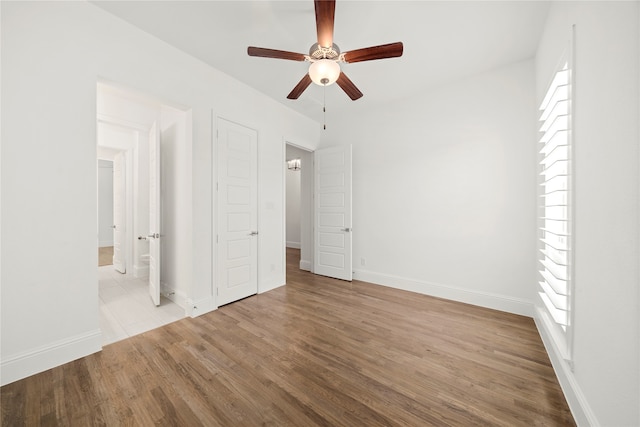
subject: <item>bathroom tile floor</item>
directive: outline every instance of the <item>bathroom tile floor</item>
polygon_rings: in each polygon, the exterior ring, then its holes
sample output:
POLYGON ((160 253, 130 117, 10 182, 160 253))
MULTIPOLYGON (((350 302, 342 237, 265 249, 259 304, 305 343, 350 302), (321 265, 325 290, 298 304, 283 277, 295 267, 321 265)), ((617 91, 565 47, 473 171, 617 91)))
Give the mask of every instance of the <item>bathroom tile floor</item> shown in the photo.
POLYGON ((111 266, 98 267, 99 275, 99 295, 100 325, 102 332, 103 346, 159 327, 185 317, 185 310, 165 297, 161 297, 161 305, 157 307, 154 306, 148 293, 148 282, 146 278, 142 279, 134 278, 130 275, 122 274, 118 272, 111 266))

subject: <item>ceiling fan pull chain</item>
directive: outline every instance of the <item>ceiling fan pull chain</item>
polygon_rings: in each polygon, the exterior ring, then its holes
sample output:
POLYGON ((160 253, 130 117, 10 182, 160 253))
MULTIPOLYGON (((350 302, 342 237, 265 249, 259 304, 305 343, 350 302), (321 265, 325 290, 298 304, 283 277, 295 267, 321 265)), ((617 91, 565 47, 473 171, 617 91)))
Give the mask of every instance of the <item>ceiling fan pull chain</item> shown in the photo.
POLYGON ((324 84, 323 87, 323 120, 324 124, 323 125, 323 129, 326 130, 326 84, 324 84))

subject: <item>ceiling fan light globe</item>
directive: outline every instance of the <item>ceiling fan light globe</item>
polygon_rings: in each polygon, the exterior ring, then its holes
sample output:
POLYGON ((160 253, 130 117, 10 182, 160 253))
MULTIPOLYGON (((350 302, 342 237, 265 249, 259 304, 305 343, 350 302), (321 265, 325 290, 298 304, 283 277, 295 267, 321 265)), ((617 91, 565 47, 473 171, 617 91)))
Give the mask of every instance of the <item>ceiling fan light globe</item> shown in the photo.
POLYGON ((309 68, 309 76, 313 82, 321 86, 327 86, 333 84, 338 78, 341 72, 339 64, 335 60, 327 59, 322 59, 313 62, 309 68))

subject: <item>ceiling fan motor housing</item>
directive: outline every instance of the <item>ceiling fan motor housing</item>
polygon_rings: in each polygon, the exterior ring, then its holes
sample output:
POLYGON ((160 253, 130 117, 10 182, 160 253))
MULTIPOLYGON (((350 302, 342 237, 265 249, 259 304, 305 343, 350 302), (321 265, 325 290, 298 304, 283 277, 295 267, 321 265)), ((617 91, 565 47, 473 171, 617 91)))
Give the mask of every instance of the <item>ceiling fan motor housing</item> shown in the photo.
POLYGON ((309 53, 309 57, 315 60, 326 59, 330 59, 337 60, 340 55, 340 49, 334 42, 331 47, 323 47, 316 43, 311 46, 309 53))

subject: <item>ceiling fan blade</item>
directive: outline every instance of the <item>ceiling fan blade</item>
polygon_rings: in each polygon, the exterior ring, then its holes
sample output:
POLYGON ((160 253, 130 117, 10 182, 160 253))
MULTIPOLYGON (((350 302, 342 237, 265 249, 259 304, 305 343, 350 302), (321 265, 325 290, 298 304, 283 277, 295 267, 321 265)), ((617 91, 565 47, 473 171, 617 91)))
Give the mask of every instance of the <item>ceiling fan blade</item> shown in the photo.
POLYGON ((306 89, 312 82, 311 78, 310 78, 309 74, 306 74, 294 88, 289 94, 287 97, 289 99, 298 99, 299 97, 306 89))
POLYGON ((283 59, 297 61, 305 61, 305 55, 303 54, 286 51, 264 48, 249 46, 247 52, 249 56, 261 57, 270 58, 283 59))
POLYGON ((341 72, 336 82, 343 90, 352 100, 356 100, 362 97, 363 95, 362 93, 345 74, 341 72))
POLYGON ((332 47, 333 43, 335 8, 335 0, 315 0, 315 9, 317 33, 318 43, 320 47, 326 47, 324 48, 332 47))
POLYGON ((402 56, 403 52, 403 43, 401 42, 387 44, 354 50, 344 53, 344 62, 350 63, 366 61, 389 58, 398 57, 402 56))

